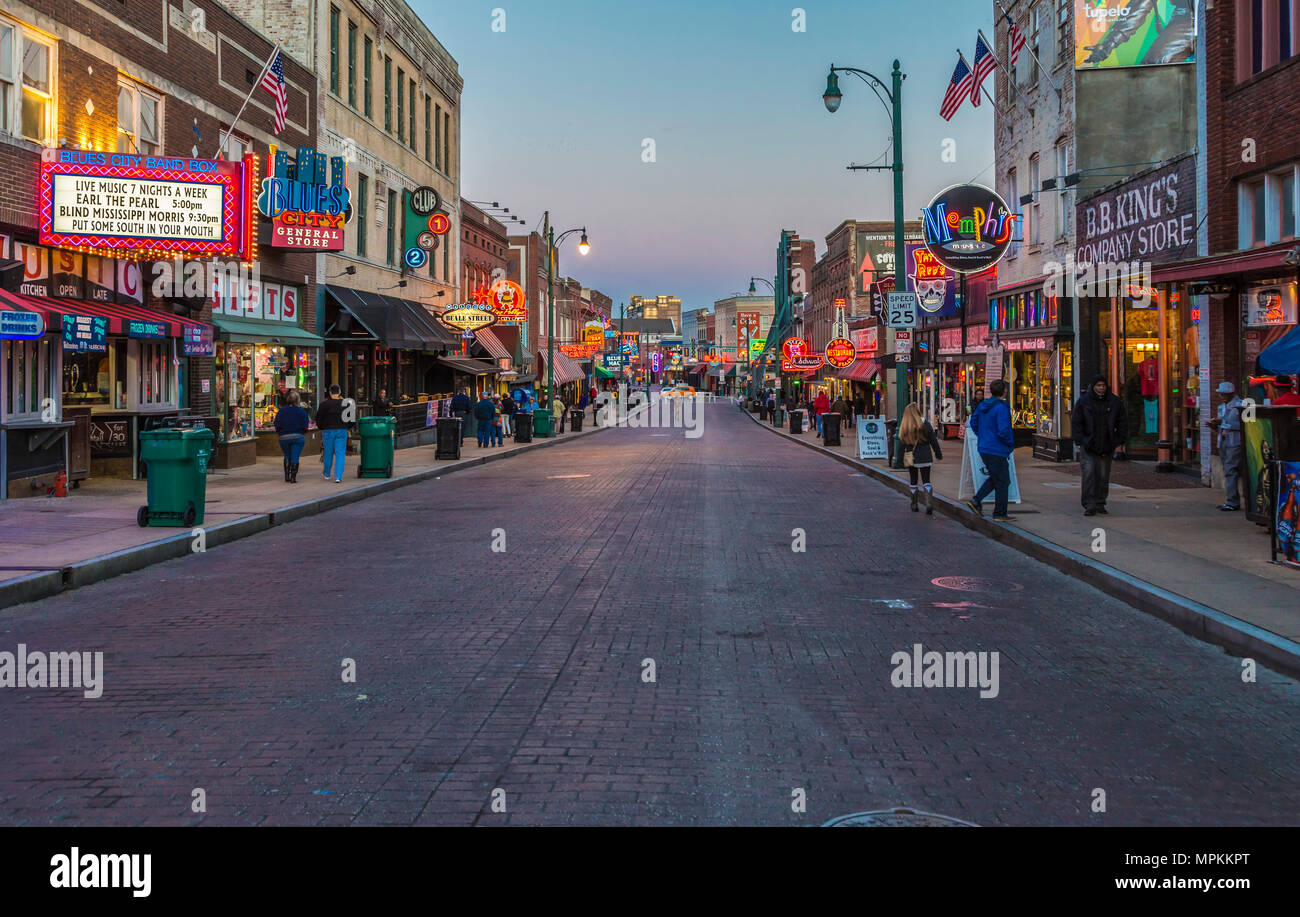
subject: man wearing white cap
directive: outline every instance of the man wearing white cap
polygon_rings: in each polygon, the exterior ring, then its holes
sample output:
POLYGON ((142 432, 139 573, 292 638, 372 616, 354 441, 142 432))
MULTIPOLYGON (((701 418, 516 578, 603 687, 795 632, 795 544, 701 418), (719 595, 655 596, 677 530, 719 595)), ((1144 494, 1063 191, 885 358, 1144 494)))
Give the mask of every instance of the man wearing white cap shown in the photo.
POLYGON ((1224 503, 1218 507, 1222 511, 1235 511, 1240 509, 1239 485, 1242 456, 1242 439, 1241 410, 1244 402, 1235 395, 1235 386, 1230 382, 1224 381, 1219 384, 1217 391, 1221 399, 1217 409, 1217 418, 1210 421, 1210 425, 1219 431, 1219 453, 1223 463, 1226 498, 1224 503))

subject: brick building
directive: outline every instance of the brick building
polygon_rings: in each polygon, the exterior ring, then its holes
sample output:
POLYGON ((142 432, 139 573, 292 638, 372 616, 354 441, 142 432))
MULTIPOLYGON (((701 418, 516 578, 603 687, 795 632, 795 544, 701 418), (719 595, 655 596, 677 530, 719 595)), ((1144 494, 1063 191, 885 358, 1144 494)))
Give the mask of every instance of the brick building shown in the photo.
MULTIPOLYGON (((259 236, 255 260, 208 296, 211 273, 199 277, 197 291, 154 286, 161 275, 154 260, 132 260, 129 237, 114 236, 113 247, 81 251, 39 244, 37 176, 44 149, 53 160, 80 161, 105 172, 132 164, 149 180, 172 167, 149 158, 208 160, 216 155, 223 130, 236 129, 220 152, 230 162, 252 153, 264 164, 271 144, 308 148, 316 146, 316 79, 292 54, 282 56, 287 96, 286 126, 273 135, 273 98, 255 86, 274 44, 214 1, 200 0, 124 4, 107 0, 12 0, 0 13, 0 43, 29 69, 22 91, 1 72, 0 166, 9 178, 0 189, 0 258, 23 263, 21 273, 9 273, 28 307, 45 315, 45 336, 30 342, 4 341, 6 372, 35 372, 42 412, 7 389, 3 398, 5 481, 12 496, 40 491, 55 471, 65 467, 72 477, 138 475, 138 433, 159 418, 185 411, 210 417, 218 435, 217 465, 252 461, 259 402, 285 378, 268 376, 261 392, 251 372, 233 372, 213 345, 214 319, 238 313, 318 352, 314 308, 317 272, 315 255, 272 249, 267 224, 255 219, 244 235, 259 236), (104 336, 95 331, 82 345, 61 341, 64 315, 103 321, 104 336), (233 122, 250 90, 252 95, 238 124, 233 122)), ((293 383, 316 390, 295 368, 293 383)))

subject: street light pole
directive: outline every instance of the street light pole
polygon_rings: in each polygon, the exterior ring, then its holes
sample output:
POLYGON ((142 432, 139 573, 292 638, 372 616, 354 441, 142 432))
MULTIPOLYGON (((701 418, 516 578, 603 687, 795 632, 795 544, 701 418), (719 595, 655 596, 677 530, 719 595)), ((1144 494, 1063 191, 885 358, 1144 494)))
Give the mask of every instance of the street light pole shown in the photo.
POLYGON ((585 226, 565 231, 556 239, 553 226, 549 223, 549 211, 544 212, 544 233, 547 239, 547 270, 548 314, 547 336, 548 340, 547 371, 547 405, 549 410, 553 404, 554 372, 554 330, 555 316, 553 290, 554 272, 554 257, 558 246, 569 235, 575 232, 582 232, 579 250, 584 256, 590 249, 585 226))
MULTIPOLYGON (((823 99, 827 109, 833 113, 838 109, 842 96, 838 83, 837 72, 853 73, 869 85, 879 96, 882 91, 889 100, 892 121, 893 163, 888 166, 848 166, 854 170, 891 170, 894 175, 894 208, 895 290, 905 291, 904 204, 901 103, 901 87, 905 76, 901 71, 901 62, 895 58, 892 73, 892 90, 871 73, 856 68, 831 66, 823 99)), ((894 385, 895 391, 896 418, 900 420, 909 400, 906 366, 898 361, 896 352, 894 385)))

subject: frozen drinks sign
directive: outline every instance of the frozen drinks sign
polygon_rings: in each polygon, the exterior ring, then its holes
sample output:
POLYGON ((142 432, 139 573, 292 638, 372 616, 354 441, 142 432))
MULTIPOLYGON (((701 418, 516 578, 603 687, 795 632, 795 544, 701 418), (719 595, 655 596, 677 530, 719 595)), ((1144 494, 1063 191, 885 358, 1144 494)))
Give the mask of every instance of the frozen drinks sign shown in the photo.
POLYGON ((176 255, 247 257, 248 209, 244 163, 70 150, 50 150, 41 164, 38 191, 41 244, 65 248, 106 250, 143 258, 170 258, 176 255))

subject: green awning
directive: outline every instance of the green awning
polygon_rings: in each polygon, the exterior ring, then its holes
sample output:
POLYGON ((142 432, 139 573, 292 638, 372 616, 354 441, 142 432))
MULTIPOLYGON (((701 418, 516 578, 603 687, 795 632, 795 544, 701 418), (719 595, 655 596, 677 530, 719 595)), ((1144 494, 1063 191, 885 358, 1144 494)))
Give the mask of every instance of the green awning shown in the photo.
POLYGON ((324 347, 325 341, 323 337, 306 331, 295 325, 277 322, 266 322, 218 315, 213 317, 217 339, 243 343, 271 343, 277 341, 284 344, 306 347, 324 347))
POLYGON ((600 365, 594 366, 595 375, 599 378, 613 379, 618 377, 612 372, 600 365))

